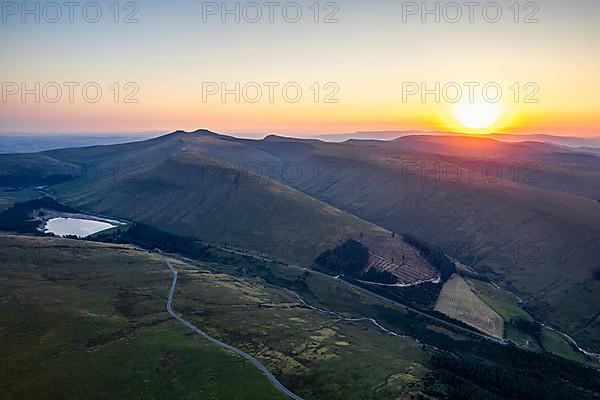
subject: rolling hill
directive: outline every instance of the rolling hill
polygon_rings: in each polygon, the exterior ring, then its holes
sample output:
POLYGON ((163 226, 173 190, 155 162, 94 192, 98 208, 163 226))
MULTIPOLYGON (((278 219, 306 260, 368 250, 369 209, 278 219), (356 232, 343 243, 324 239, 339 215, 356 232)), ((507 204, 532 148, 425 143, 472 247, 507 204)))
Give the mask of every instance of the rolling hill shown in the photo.
POLYGON ((404 138, 395 142, 353 141, 341 144, 310 142, 311 151, 307 151, 305 141, 272 137, 253 144, 271 154, 281 154, 282 160, 291 160, 302 165, 331 165, 334 172, 332 180, 316 182, 309 179, 293 185, 301 191, 390 230, 423 237, 449 254, 465 261, 523 298, 536 316, 568 332, 588 346, 599 350, 600 322, 598 312, 600 283, 593 278, 593 272, 599 267, 596 249, 600 247, 600 203, 577 193, 592 191, 596 194, 600 186, 599 160, 592 168, 560 162, 556 157, 550 162, 554 169, 542 170, 534 184, 513 179, 510 175, 499 179, 491 172, 492 179, 480 169, 461 168, 459 176, 443 172, 443 165, 461 166, 470 162, 498 166, 507 174, 506 166, 518 161, 523 165, 549 156, 548 145, 511 144, 492 141, 477 142, 472 156, 467 156, 466 150, 477 139, 447 138, 404 138), (586 178, 566 184, 566 178, 585 174, 586 178), (435 144, 437 140, 455 143, 442 153, 444 146, 435 144), (578 186, 570 194, 569 185, 578 186), (435 171, 440 171, 442 176, 437 180, 435 171))
POLYGON ((68 204, 91 211, 138 221, 181 235, 190 235, 211 242, 261 250, 283 260, 308 263, 321 251, 360 231, 367 235, 411 234, 424 239, 521 297, 532 314, 575 337, 585 348, 600 350, 599 283, 593 273, 599 267, 596 249, 600 247, 600 165, 598 157, 562 146, 536 142, 510 143, 478 138, 418 136, 406 137, 390 142, 352 140, 341 144, 270 136, 262 140, 242 140, 205 131, 179 132, 138 143, 61 150, 17 156, 0 156, 0 162, 49 165, 47 171, 74 171, 72 177, 46 189, 68 204), (535 164, 533 172, 525 167, 535 164))
MULTIPOLYGON (((80 149, 68 149, 23 156, 22 160, 51 176, 55 170, 73 171, 67 180, 51 187, 51 192, 64 203, 89 211, 145 223, 182 236, 192 236, 208 242, 251 249, 287 261, 310 263, 324 250, 351 236, 364 235, 391 235, 385 230, 308 196, 265 175, 219 157, 219 153, 236 154, 243 163, 264 161, 264 153, 227 138, 205 131, 198 131, 193 133, 178 132, 148 141, 111 146, 98 146, 80 149)), ((10 161, 19 160, 15 156, 11 156, 10 161)))

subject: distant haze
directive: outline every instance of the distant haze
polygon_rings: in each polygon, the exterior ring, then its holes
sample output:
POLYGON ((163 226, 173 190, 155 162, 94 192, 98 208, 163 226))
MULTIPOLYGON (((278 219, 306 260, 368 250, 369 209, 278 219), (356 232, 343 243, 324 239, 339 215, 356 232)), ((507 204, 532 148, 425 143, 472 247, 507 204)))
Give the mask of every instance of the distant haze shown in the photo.
MULTIPOLYGON (((101 145, 107 145, 140 141, 155 137, 161 136, 162 133, 145 132, 141 133, 98 134, 94 135, 77 133, 58 135, 47 135, 27 133, 0 134, 0 154, 19 153, 31 153, 64 148, 72 148, 101 145)), ((361 132, 328 134, 316 135, 306 135, 307 138, 321 140, 327 142, 344 142, 350 140, 373 140, 390 141, 401 137, 429 135, 434 136, 456 135, 456 133, 435 131, 367 131, 361 132)), ((541 142, 570 147, 581 148, 600 149, 600 137, 581 138, 540 134, 523 135, 511 134, 491 134, 484 137, 506 142, 541 142)), ((263 133, 252 133, 232 134, 224 132, 221 133, 239 138, 254 139, 262 139, 270 135, 263 133)), ((291 134, 279 136, 294 138, 301 138, 305 136, 291 134)))
MULTIPOLYGON (((475 137, 484 137, 502 141, 511 142, 537 141, 572 147, 585 147, 600 148, 600 136, 594 137, 561 136, 544 134, 491 134, 487 135, 475 135, 475 137)), ((456 135, 456 133, 450 132, 420 131, 382 131, 378 132, 359 132, 339 134, 320 135, 312 136, 312 138, 330 142, 342 142, 353 139, 358 140, 392 140, 402 137, 416 135, 456 135)))
POLYGON ((120 134, 99 136, 82 134, 58 135, 15 134, 0 134, 0 153, 29 153, 64 148, 117 144, 142 140, 161 135, 147 133, 145 134, 120 134))

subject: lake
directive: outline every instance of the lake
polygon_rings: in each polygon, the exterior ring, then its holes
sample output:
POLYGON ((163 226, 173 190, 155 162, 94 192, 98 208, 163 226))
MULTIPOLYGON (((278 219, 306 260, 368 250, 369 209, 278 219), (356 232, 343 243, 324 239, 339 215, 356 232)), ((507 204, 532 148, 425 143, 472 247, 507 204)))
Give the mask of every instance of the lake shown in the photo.
POLYGON ((86 237, 95 233, 118 226, 116 225, 105 222, 76 218, 68 218, 61 217, 48 220, 45 227, 45 232, 52 233, 58 236, 75 235, 79 237, 86 237))

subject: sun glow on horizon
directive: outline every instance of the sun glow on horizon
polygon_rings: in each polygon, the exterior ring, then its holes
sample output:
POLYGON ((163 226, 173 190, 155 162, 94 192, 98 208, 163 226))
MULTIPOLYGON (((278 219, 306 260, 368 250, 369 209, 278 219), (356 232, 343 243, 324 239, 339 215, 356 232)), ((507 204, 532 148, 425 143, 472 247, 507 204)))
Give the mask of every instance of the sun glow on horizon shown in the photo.
POLYGON ((492 103, 481 100, 472 102, 468 101, 459 103, 453 108, 452 113, 453 115, 464 128, 471 129, 488 129, 495 125, 498 121, 503 112, 502 106, 498 103, 492 103))

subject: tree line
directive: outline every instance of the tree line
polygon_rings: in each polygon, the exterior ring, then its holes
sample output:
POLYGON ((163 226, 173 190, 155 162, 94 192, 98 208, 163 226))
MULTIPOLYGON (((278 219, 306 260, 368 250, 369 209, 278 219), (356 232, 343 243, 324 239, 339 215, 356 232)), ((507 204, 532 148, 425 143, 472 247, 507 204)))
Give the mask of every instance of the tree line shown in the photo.
POLYGON ((365 270, 369 260, 369 249, 361 243, 351 238, 339 246, 332 250, 327 250, 318 256, 315 262, 317 265, 326 269, 331 273, 347 275, 354 278, 366 281, 385 284, 397 284, 398 278, 388 271, 382 271, 375 268, 371 268, 366 271, 365 270))

